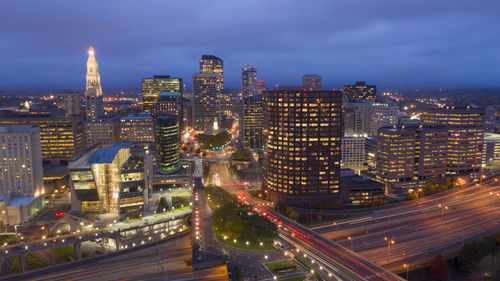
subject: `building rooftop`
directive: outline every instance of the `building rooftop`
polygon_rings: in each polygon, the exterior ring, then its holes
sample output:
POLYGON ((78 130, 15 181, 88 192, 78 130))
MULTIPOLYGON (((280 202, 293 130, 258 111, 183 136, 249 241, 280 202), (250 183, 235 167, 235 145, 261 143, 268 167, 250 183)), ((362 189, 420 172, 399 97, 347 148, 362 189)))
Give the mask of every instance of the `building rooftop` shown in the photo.
POLYGON ((129 120, 146 119, 150 119, 152 118, 150 113, 148 112, 142 112, 138 114, 129 115, 121 118, 123 120, 129 120))
POLYGON ((30 196, 26 196, 28 197, 15 197, 10 200, 8 204, 8 206, 13 206, 17 207, 29 204, 32 201, 38 197, 30 196))
POLYGON ((120 149, 125 148, 130 148, 132 144, 132 142, 118 142, 109 147, 105 148, 101 148, 96 151, 90 156, 88 160, 88 164, 101 163, 111 163, 120 149))
POLYGON ((7 126, 0 126, 0 134, 28 134, 36 132, 40 132, 40 129, 32 126, 33 125, 9 125, 7 126))
POLYGON ((201 59, 204 60, 221 60, 221 59, 213 55, 202 55, 201 59))

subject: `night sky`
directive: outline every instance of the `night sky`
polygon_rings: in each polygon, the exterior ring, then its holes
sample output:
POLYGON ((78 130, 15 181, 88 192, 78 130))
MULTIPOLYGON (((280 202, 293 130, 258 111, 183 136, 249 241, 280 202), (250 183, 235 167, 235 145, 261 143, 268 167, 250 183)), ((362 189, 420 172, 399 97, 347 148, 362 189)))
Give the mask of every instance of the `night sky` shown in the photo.
POLYGON ((214 54, 224 60, 226 87, 240 87, 241 65, 254 65, 258 67, 259 80, 265 80, 268 86, 300 84, 302 74, 315 73, 322 75, 325 87, 338 87, 361 79, 385 87, 446 87, 451 88, 500 87, 500 0, 323 0, 245 0, 160 0, 80 1, 0 0, 0 87, 42 87, 83 89, 88 46, 94 45, 99 64, 103 88, 140 88, 140 78, 158 74, 171 75, 184 78, 189 88, 192 74, 198 71, 198 62, 201 54, 214 54))

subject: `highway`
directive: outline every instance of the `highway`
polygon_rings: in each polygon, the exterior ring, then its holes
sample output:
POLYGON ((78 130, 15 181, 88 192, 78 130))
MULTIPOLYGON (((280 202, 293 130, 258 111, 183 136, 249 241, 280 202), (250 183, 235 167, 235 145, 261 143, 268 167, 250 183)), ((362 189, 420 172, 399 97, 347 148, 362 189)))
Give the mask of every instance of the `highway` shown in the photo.
POLYGON ((318 226, 311 228, 316 232, 329 240, 333 240, 389 270, 397 270, 403 268, 404 264, 416 266, 429 260, 439 253, 446 253, 459 248, 463 243, 477 239, 487 234, 500 231, 500 183, 493 179, 492 181, 447 193, 435 195, 374 210, 373 214, 345 221, 318 226))
POLYGON ((59 270, 51 273, 43 274, 39 274, 35 277, 31 277, 30 280, 89 280, 164 280, 165 274, 169 280, 227 280, 227 272, 225 268, 218 267, 194 272, 194 277, 190 266, 191 254, 191 246, 190 235, 186 234, 153 248, 149 248, 128 254, 82 265, 76 265, 63 270, 59 270))

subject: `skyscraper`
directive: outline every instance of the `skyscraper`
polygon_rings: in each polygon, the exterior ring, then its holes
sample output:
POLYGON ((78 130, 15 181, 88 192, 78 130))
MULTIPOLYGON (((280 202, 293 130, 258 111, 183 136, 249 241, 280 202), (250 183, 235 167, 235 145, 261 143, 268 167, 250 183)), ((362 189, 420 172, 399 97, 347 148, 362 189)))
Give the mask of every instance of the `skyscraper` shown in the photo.
POLYGON ((244 139, 243 141, 244 147, 251 148, 262 148, 263 143, 262 140, 263 118, 263 103, 262 94, 255 95, 249 96, 244 99, 243 133, 242 135, 244 139))
POLYGON ((184 103, 182 95, 180 92, 162 92, 159 98, 156 102, 151 108, 151 115, 154 117, 162 115, 174 115, 178 117, 179 129, 180 133, 184 128, 184 114, 183 109, 184 103))
POLYGON ((350 100, 344 102, 343 107, 344 111, 343 122, 344 125, 343 130, 344 136, 355 136, 353 135, 361 136, 368 135, 370 130, 369 128, 370 122, 370 104, 364 101, 356 100, 350 100))
POLYGON ((179 159, 179 141, 178 135, 179 133, 177 120, 177 116, 173 115, 162 115, 156 117, 155 122, 156 122, 155 127, 156 156, 156 163, 159 169, 165 172, 171 171, 176 169, 178 165, 179 159))
POLYGON ((242 69, 242 78, 241 83, 242 93, 244 98, 247 97, 255 95, 258 93, 257 78, 257 68, 253 66, 243 66, 242 69))
POLYGON ((307 90, 310 91, 316 90, 320 90, 322 86, 322 77, 316 74, 310 74, 308 75, 303 75, 302 78, 302 87, 307 90))
POLYGON ((284 89, 265 91, 265 100, 264 122, 267 136, 263 167, 264 177, 264 189, 272 201, 281 203, 308 206, 313 202, 323 202, 337 198, 339 194, 341 130, 342 122, 341 106, 342 102, 342 91, 316 91, 288 90, 284 89))
POLYGON ((266 89, 266 85, 264 81, 257 81, 257 90, 259 94, 263 94, 263 93, 266 89))
POLYGON ((40 141, 40 129, 29 125, 20 125, 16 126, 0 126, 0 145, 2 149, 0 149, 0 194, 10 194, 27 197, 28 196, 40 195, 43 191, 43 176, 42 159, 40 141))
POLYGON ((224 81, 223 64, 223 60, 213 55, 202 55, 200 62, 200 73, 207 74, 217 74, 217 90, 220 91, 225 88, 224 87, 224 81))
POLYGON ((193 78, 193 125, 196 129, 203 130, 209 130, 216 129, 221 119, 221 114, 220 110, 221 106, 220 101, 220 92, 218 88, 219 78, 219 74, 194 74, 192 80, 193 78))
POLYGON ((91 46, 89 49, 88 54, 89 56, 87 62, 86 89, 85 93, 86 115, 86 120, 89 122, 95 122, 104 115, 103 100, 103 95, 101 85, 100 77, 98 69, 98 64, 95 55, 94 48, 91 46))
POLYGON ((484 132, 485 114, 484 109, 478 109, 467 107, 452 107, 450 108, 441 108, 424 110, 421 115, 422 123, 425 126, 444 126, 448 133, 446 159, 447 169, 447 173, 454 174, 467 174, 477 172, 481 169, 482 155, 484 132))
POLYGON ((153 78, 142 78, 142 86, 143 108, 146 111, 151 111, 151 107, 153 107, 160 98, 161 93, 168 92, 176 92, 182 95, 183 91, 183 80, 180 78, 176 78, 166 75, 154 75, 153 78))
POLYGON ((376 136, 379 128, 386 126, 390 126, 394 125, 398 123, 399 108, 396 105, 383 103, 372 103, 369 105, 368 134, 370 136, 376 136))
POLYGON ((375 101, 376 99, 376 86, 374 85, 367 85, 365 81, 358 81, 353 85, 345 85, 344 88, 344 98, 347 99, 353 99, 368 100, 375 101))

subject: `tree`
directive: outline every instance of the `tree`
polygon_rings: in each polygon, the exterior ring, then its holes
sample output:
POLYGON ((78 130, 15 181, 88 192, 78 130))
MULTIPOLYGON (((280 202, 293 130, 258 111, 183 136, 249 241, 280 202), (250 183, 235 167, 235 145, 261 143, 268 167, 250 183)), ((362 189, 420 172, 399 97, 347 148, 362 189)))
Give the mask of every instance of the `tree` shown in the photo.
POLYGON ((407 199, 408 200, 413 200, 418 198, 418 196, 417 192, 412 192, 408 194, 407 199))
POLYGON ((165 212, 163 210, 165 209, 165 211, 168 209, 168 205, 167 201, 165 197, 161 197, 159 201, 159 202, 156 213, 161 213, 165 212))
POLYGON ((291 208, 286 208, 286 213, 287 217, 291 219, 292 220, 297 221, 300 215, 299 213, 291 208))
POLYGON ((445 280, 449 273, 449 269, 448 265, 441 254, 439 254, 433 258, 430 263, 429 268, 430 275, 432 279, 442 281, 440 280, 445 280))
POLYGON ((250 150, 248 149, 239 149, 232 153, 232 158, 236 160, 246 161, 250 161, 252 158, 252 154, 250 150))

